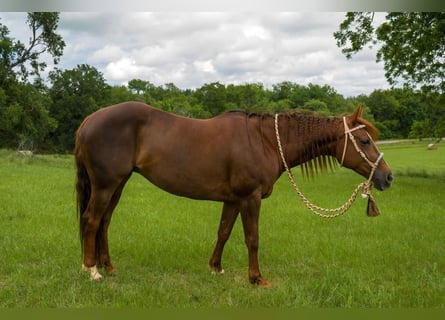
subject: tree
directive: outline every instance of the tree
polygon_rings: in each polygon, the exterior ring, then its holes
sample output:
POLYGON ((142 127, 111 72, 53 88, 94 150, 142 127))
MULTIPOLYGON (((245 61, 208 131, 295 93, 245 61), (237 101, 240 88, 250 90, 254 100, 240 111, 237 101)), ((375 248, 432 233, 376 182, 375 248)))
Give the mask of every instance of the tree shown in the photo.
POLYGON ((218 82, 213 83, 205 84, 201 87, 197 89, 195 95, 205 111, 214 116, 219 114, 225 111, 225 107, 227 95, 226 92, 226 87, 222 84, 218 82))
POLYGON ((35 149, 47 146, 48 136, 57 126, 57 121, 49 115, 49 109, 50 100, 47 94, 47 90, 40 77, 40 72, 46 67, 46 63, 41 60, 41 55, 45 53, 51 54, 56 65, 59 61, 65 44, 61 36, 56 33, 59 17, 59 13, 28 13, 26 22, 30 28, 31 34, 27 45, 10 37, 8 27, 0 23, 0 147, 14 148, 18 147, 35 149), (34 83, 29 83, 29 76, 34 76, 34 83))
POLYGON ((420 103, 421 116, 420 116, 412 123, 410 137, 423 138, 429 137, 436 138, 439 142, 445 135, 445 95, 434 92, 422 95, 420 103))
POLYGON ((375 123, 380 132, 380 137, 384 139, 395 138, 402 138, 398 135, 400 123, 399 118, 403 116, 400 112, 400 101, 395 98, 392 94, 392 90, 374 90, 365 100, 365 104, 370 108, 374 118, 376 122, 375 123))
POLYGON ((56 33, 59 19, 59 13, 51 12, 35 12, 28 13, 26 21, 31 30, 31 36, 27 45, 18 40, 14 40, 8 36, 10 30, 0 22, 0 84, 3 84, 9 78, 15 79, 18 75, 23 82, 31 75, 39 77, 41 71, 43 71, 47 66, 45 62, 39 61, 39 57, 44 53, 48 53, 52 55, 54 64, 57 64, 62 55, 65 44, 61 36, 56 33))
POLYGON ((116 86, 110 87, 109 94, 109 96, 106 102, 106 105, 112 105, 123 102, 128 101, 140 101, 144 102, 144 98, 137 95, 130 90, 126 86, 122 85, 120 86, 116 86))
MULTIPOLYGON (((236 86, 236 90, 237 94, 236 99, 238 106, 242 109, 251 112, 262 112, 266 111, 267 104, 266 99, 266 92, 267 92, 264 88, 262 83, 249 83, 236 86)), ((229 88, 228 86, 228 91, 230 91, 229 88)))
POLYGON ((385 76, 392 86, 402 81, 410 87, 420 86, 431 90, 445 91, 445 62, 444 58, 445 54, 445 12, 392 12, 387 14, 383 23, 375 27, 374 12, 347 12, 345 20, 339 25, 339 31, 333 33, 338 45, 349 60, 354 54, 360 51, 367 45, 380 45, 376 58, 377 62, 384 61, 385 76))
MULTIPOLYGON (((4 105, 0 109, 0 139, 2 147, 29 149, 34 151, 48 148, 48 135, 57 128, 57 121, 49 115, 48 107, 50 103, 50 99, 46 93, 41 91, 31 84, 19 84, 21 85, 9 86, 9 95, 7 104, 3 104, 5 95, 1 98, 0 105, 4 105)), ((0 96, 2 91, 0 88, 0 96)))
POLYGON ((330 113, 326 103, 317 99, 311 99, 304 104, 303 109, 306 110, 310 110, 314 112, 315 114, 320 115, 330 115, 330 113))
POLYGON ((154 86, 148 81, 147 81, 139 79, 133 79, 128 82, 128 88, 134 92, 138 95, 145 93, 150 86, 154 86))
POLYGON ((86 64, 82 64, 73 69, 63 71, 58 69, 54 71, 50 72, 49 76, 52 86, 49 91, 50 96, 53 102, 50 107, 50 115, 58 121, 59 125, 57 129, 52 136, 53 142, 59 151, 71 151, 74 146, 74 134, 81 122, 86 116, 102 107, 106 106, 110 100, 109 93, 109 87, 106 83, 102 73, 95 68, 86 64))

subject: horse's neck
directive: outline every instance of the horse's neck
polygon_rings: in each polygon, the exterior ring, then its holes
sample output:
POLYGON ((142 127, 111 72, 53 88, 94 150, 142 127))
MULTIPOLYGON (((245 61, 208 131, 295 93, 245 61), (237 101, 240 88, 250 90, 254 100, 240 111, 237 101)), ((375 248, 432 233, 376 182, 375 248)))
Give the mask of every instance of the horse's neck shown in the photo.
POLYGON ((336 118, 312 117, 296 116, 289 118, 286 124, 287 128, 283 128, 283 131, 286 136, 283 138, 287 140, 286 151, 286 156, 288 163, 292 166, 296 166, 321 156, 335 156, 336 145, 338 138, 338 126, 340 120, 336 118))

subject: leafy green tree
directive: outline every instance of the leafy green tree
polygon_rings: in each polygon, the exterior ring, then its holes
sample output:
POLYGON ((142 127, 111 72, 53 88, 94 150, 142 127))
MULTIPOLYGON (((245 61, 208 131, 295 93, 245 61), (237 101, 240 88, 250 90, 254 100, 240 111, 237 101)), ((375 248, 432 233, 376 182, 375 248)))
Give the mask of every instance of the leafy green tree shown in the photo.
POLYGON ((213 116, 217 115, 225 111, 225 105, 227 101, 226 87, 222 84, 218 82, 213 83, 205 84, 203 86, 196 90, 195 95, 201 105, 202 105, 203 109, 213 116))
POLYGON ((73 69, 67 70, 56 70, 50 73, 49 78, 52 84, 49 93, 53 102, 50 108, 50 115, 58 121, 59 125, 56 131, 52 135, 53 141, 58 151, 71 151, 74 146, 74 134, 81 122, 86 116, 102 107, 106 106, 110 99, 109 93, 110 87, 107 85, 102 73, 95 68, 86 64, 82 64, 73 69))
POLYGON ((173 91, 173 95, 179 91, 174 84, 166 84, 165 88, 156 86, 150 82, 145 80, 139 79, 133 79, 128 82, 128 88, 133 94, 133 100, 140 101, 147 103, 151 105, 156 105, 156 103, 164 98, 164 95, 168 95, 169 90, 170 92, 170 98, 173 91))
POLYGON ((292 110, 292 106, 293 104, 291 100, 286 98, 277 101, 271 100, 269 100, 268 105, 268 111, 274 113, 287 112, 291 110, 292 110))
POLYGON ((414 120, 411 127, 411 130, 408 137, 411 138, 415 138, 421 140, 425 138, 430 137, 433 135, 433 131, 429 119, 424 119, 426 120, 417 121, 419 120, 414 120))
POLYGON ((328 108, 326 103, 317 99, 311 99, 304 104, 303 109, 312 111, 316 114, 321 115, 330 115, 330 112, 328 108))
POLYGON ((112 105, 123 102, 128 101, 140 101, 144 102, 144 97, 136 94, 131 91, 130 89, 123 85, 121 86, 114 86, 109 88, 109 96, 107 100, 106 105, 112 105))
POLYGON ((272 101, 276 101, 277 102, 281 100, 291 99, 290 98, 292 93, 295 87, 295 84, 289 81, 285 81, 272 85, 272 92, 271 97, 272 101))
POLYGON ((409 88, 396 88, 389 91, 394 98, 399 102, 399 106, 397 110, 396 116, 399 122, 399 127, 397 132, 398 136, 403 138, 407 138, 411 129, 413 122, 417 119, 424 119, 426 115, 424 113, 421 106, 425 97, 421 92, 413 90, 409 88))
POLYGON ((376 58, 378 62, 383 61, 386 78, 392 86, 403 80, 406 85, 414 87, 418 86, 441 91, 445 91, 445 62, 444 58, 445 54, 445 12, 392 12, 387 14, 383 23, 376 27, 373 12, 348 12, 344 21, 340 24, 339 29, 334 35, 338 47, 342 48, 342 52, 349 58, 354 54, 360 51, 367 45, 379 45, 376 58))
POLYGON ((133 79, 128 82, 128 88, 138 95, 139 95, 147 91, 147 90, 150 86, 151 85, 149 81, 147 81, 139 79, 133 79))
POLYGON ((56 31, 59 19, 59 13, 51 12, 33 12, 27 14, 27 18, 26 22, 31 30, 31 36, 27 45, 18 40, 9 37, 9 29, 4 25, 0 23, 0 84, 3 84, 7 79, 20 77, 22 81, 27 80, 30 75, 38 77, 47 66, 46 62, 38 60, 40 56, 45 53, 51 54, 54 64, 57 64, 62 56, 65 43, 60 35, 56 31))
POLYGON ((343 97, 337 93, 335 89, 329 85, 325 85, 321 86, 316 84, 309 83, 304 89, 306 91, 305 95, 307 100, 304 102, 303 107, 309 101, 314 100, 318 100, 324 102, 326 106, 325 114, 337 114, 344 110, 344 106, 345 102, 343 97))
POLYGON ((31 84, 18 84, 14 86, 9 86, 10 90, 8 100, 8 104, 2 106, 0 117, 0 139, 3 147, 37 150, 41 151, 50 148, 50 143, 48 137, 57 127, 57 121, 49 115, 48 107, 50 103, 50 98, 46 93, 39 90, 31 84))
POLYGON ((362 116, 369 121, 376 125, 378 129, 380 129, 378 126, 379 124, 375 119, 371 110, 367 103, 368 96, 361 94, 361 95, 354 97, 349 97, 345 99, 345 104, 343 108, 343 111, 338 113, 338 115, 342 115, 349 114, 355 111, 359 105, 363 105, 363 109, 362 116))
POLYGON ((422 93, 420 104, 421 114, 418 118, 413 124, 411 130, 410 135, 419 138, 436 138, 439 142, 441 138, 445 137, 445 95, 434 92, 422 93), (416 126, 423 126, 422 136, 415 136, 416 126))
POLYGON ((289 97, 293 102, 294 108, 301 108, 305 103, 311 99, 313 99, 317 97, 314 95, 310 95, 309 91, 307 87, 299 84, 294 84, 289 97))
POLYGON ((41 59, 41 55, 47 53, 52 56, 54 63, 57 64, 62 55, 65 44, 61 36, 56 33, 59 17, 59 13, 28 13, 26 22, 30 29, 30 35, 28 45, 9 36, 9 29, 4 25, 0 23, 0 147, 39 149, 48 147, 48 136, 57 126, 57 121, 49 115, 49 109, 50 100, 39 73, 45 69, 46 63, 41 59), (34 79, 33 83, 28 82, 30 77, 34 79))
POLYGON ((400 115, 400 102, 392 94, 392 90, 375 90, 368 97, 364 99, 366 104, 370 109, 376 122, 375 124, 380 131, 382 139, 395 138, 400 138, 403 137, 399 134, 400 130, 400 117, 404 115, 400 115))
POLYGON ((267 111, 268 104, 267 97, 267 92, 264 88, 262 83, 246 83, 248 84, 236 85, 231 85, 227 86, 227 101, 232 103, 238 106, 238 109, 242 109, 251 112, 260 112, 267 111))
POLYGON ((333 87, 326 85, 322 86, 310 83, 306 86, 301 85, 287 81, 272 85, 271 100, 274 101, 282 101, 293 109, 299 108, 314 109, 307 104, 310 102, 319 101, 315 104, 319 106, 321 101, 325 110, 321 113, 328 114, 338 114, 351 111, 346 106, 346 102, 343 96, 337 93, 333 87))

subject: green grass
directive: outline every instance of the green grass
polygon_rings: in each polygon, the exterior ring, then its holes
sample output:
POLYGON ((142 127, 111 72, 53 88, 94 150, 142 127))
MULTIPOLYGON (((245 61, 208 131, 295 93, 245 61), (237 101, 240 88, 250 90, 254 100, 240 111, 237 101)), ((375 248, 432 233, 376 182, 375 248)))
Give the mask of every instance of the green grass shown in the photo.
MULTIPOLYGON (((136 174, 128 183, 110 226, 110 251, 119 275, 107 278, 101 283, 93 283, 80 271, 81 255, 78 237, 74 187, 74 167, 72 156, 39 155, 33 158, 22 158, 9 151, 0 150, 0 308, 21 307, 160 307, 164 308, 241 307, 445 307, 444 207, 445 147, 440 144, 437 151, 428 151, 423 143, 380 146, 395 174, 394 186, 386 192, 373 192, 381 212, 378 218, 367 218, 365 214, 366 202, 359 197, 347 215, 334 220, 321 219, 311 214, 300 202, 285 175, 278 181, 270 198, 263 201, 260 222, 260 264, 262 273, 274 286, 269 289, 259 289, 249 284, 247 277, 247 255, 240 220, 236 224, 223 256, 224 275, 211 275, 207 263, 215 242, 221 207, 219 203, 191 200, 166 194, 136 174)), ((302 180, 298 168, 295 172, 300 188, 309 199, 323 206, 334 207, 343 203, 362 178, 348 170, 340 169, 333 173, 319 175, 313 180, 302 180)))
POLYGON ((380 147, 385 154, 385 157, 391 165, 392 169, 396 175, 400 175, 414 177, 433 177, 440 178, 445 180, 445 161, 444 144, 439 144, 438 150, 427 150, 428 142, 417 142, 409 140, 408 141, 399 143, 392 145, 381 145, 380 147), (390 150, 386 155, 386 149, 390 150))

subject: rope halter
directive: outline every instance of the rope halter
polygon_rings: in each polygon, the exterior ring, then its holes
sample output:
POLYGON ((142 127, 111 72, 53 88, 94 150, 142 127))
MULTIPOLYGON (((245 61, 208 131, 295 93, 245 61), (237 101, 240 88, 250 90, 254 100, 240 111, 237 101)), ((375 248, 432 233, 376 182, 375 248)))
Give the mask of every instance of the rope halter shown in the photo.
MULTIPOLYGON (((359 154, 363 160, 367 162, 371 168, 370 174, 368 178, 368 183, 371 183, 374 174, 380 162, 383 158, 384 153, 380 153, 375 162, 370 161, 364 152, 359 147, 352 132, 367 127, 363 124, 359 125, 351 130, 347 124, 346 117, 343 117, 343 120, 345 132, 345 141, 341 160, 340 165, 343 166, 345 156, 347 147, 348 140, 351 141, 355 149, 359 154)), ((371 137, 368 132, 367 134, 371 142, 372 141, 371 137)))

